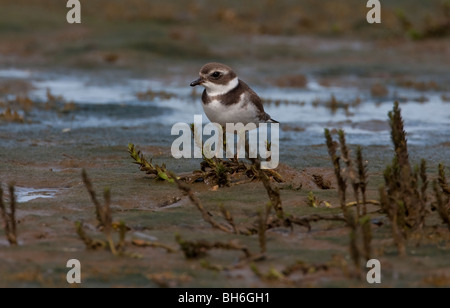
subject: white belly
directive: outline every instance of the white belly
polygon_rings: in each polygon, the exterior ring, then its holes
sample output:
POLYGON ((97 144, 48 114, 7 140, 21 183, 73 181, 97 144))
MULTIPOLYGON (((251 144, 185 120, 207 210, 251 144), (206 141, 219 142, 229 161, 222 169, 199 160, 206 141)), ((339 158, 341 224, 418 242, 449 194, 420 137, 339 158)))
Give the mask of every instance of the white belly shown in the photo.
POLYGON ((221 104, 218 100, 212 100, 208 105, 202 104, 206 115, 211 122, 217 123, 224 126, 228 123, 243 123, 244 125, 249 123, 253 123, 257 124, 259 122, 257 117, 258 111, 252 104, 243 102, 243 100, 236 104, 226 106, 221 104))

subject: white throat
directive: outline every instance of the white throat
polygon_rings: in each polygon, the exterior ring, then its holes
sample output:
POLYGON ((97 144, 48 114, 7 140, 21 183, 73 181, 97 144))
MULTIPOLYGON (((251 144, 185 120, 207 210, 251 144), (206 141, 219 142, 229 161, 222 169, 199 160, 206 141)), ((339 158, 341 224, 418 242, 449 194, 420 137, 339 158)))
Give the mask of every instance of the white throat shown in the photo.
POLYGON ((237 77, 233 78, 235 79, 230 80, 227 84, 223 85, 220 84, 216 84, 209 81, 202 83, 205 88, 208 95, 213 96, 223 95, 229 92, 238 86, 239 81, 237 77))

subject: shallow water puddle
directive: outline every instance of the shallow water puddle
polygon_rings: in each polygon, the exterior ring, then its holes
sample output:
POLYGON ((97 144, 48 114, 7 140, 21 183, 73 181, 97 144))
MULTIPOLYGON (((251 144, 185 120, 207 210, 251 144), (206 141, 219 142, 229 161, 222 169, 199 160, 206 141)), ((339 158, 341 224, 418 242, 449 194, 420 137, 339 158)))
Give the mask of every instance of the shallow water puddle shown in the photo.
POLYGON ((11 68, 7 69, 0 69, 0 78, 5 78, 20 79, 24 79, 28 78, 32 75, 31 71, 27 70, 16 69, 14 68, 11 68))
MULTIPOLYGON (((387 113, 392 109, 392 102, 398 98, 402 99, 401 107, 406 129, 409 133, 408 140, 410 144, 431 146, 447 142, 449 138, 450 119, 450 109, 444 98, 448 96, 448 92, 436 91, 422 92, 407 88, 388 86, 389 96, 382 99, 373 98, 368 90, 355 87, 323 86, 311 75, 305 88, 254 87, 257 93, 267 101, 265 108, 270 115, 282 123, 279 139, 290 146, 319 144, 323 142, 323 130, 326 126, 331 129, 344 129, 349 136, 349 143, 364 145, 390 145, 389 129, 387 113), (333 96, 342 106, 331 109, 329 101, 333 96), (426 97, 427 102, 418 102, 417 97, 426 97)), ((193 97, 190 87, 177 84, 167 84, 159 80, 125 79, 120 83, 105 81, 101 78, 83 75, 60 76, 56 75, 39 75, 35 72, 14 69, 0 70, 0 77, 19 78, 32 77, 33 90, 30 96, 41 101, 46 101, 48 88, 53 95, 62 95, 66 101, 73 101, 79 107, 65 116, 60 114, 38 112, 28 117, 38 129, 57 128, 60 132, 68 133, 84 128, 115 128, 120 127, 146 129, 150 135, 165 136, 169 140, 170 127, 177 122, 192 123, 194 114, 201 114, 207 122, 199 95, 193 97), (165 91, 175 95, 168 99, 159 99, 139 100, 136 94, 148 89, 156 92, 165 91)), ((5 126, 4 131, 12 129, 5 126)))
POLYGON ((49 189, 45 188, 41 189, 28 188, 24 187, 15 187, 16 201, 19 203, 23 203, 39 198, 53 198, 56 194, 59 191, 56 189, 49 189))

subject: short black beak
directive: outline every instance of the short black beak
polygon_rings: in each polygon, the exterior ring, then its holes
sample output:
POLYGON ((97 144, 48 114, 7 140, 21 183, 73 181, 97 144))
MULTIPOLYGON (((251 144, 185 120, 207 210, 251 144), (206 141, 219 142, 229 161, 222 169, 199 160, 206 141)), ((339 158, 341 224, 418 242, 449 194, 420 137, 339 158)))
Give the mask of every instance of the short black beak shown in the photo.
POLYGON ((192 87, 202 84, 204 80, 201 76, 200 78, 199 78, 196 80, 190 83, 191 88, 192 87))

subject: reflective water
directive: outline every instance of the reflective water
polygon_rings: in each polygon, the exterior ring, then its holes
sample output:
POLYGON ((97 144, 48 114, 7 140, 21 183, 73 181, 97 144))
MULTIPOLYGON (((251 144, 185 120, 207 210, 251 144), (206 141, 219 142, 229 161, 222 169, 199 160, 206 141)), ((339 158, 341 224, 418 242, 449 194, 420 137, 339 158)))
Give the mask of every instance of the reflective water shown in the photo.
MULTIPOLYGON (((410 144, 425 145, 434 145, 450 141, 450 103, 443 100, 443 95, 449 97, 448 93, 435 91, 421 92, 405 88, 388 87, 391 97, 384 99, 373 99, 369 92, 352 87, 322 87, 311 77, 306 89, 253 88, 264 99, 273 103, 265 103, 265 110, 275 119, 281 122, 281 142, 303 145, 323 144, 323 128, 341 128, 346 131, 348 142, 364 145, 390 145, 389 128, 387 121, 387 114, 392 108, 393 96, 401 98, 401 107, 410 144), (328 103, 332 95, 338 101, 349 105, 345 108, 338 106, 334 110, 328 103), (417 98, 425 96, 428 102, 417 102, 417 98), (277 104, 272 102, 281 101, 277 104)), ((87 76, 38 76, 33 72, 10 69, 0 71, 0 78, 26 78, 31 80, 35 89, 29 95, 34 99, 45 102, 48 88, 53 95, 62 95, 65 100, 74 102, 77 107, 73 112, 63 113, 39 112, 31 113, 31 125, 37 128, 44 126, 72 132, 78 129, 116 127, 145 129, 148 134, 161 134, 169 139, 171 126, 177 122, 192 123, 194 114, 203 114, 199 93, 193 96, 188 79, 185 86, 172 84, 168 85, 160 81, 152 81, 135 79, 121 80, 120 83, 94 82, 87 76), (138 100, 136 93, 149 90, 155 92, 164 91, 174 95, 168 99, 157 97, 151 100, 138 100)), ((1 130, 8 129, 2 126, 1 130)))
MULTIPOLYGON (((57 189, 48 189, 46 188, 42 189, 38 189, 25 187, 15 186, 15 192, 16 202, 19 203, 24 203, 35 199, 42 198, 51 198, 55 196, 58 191, 57 189)), ((6 192, 6 188, 5 186, 5 190, 6 192)))

